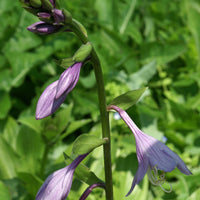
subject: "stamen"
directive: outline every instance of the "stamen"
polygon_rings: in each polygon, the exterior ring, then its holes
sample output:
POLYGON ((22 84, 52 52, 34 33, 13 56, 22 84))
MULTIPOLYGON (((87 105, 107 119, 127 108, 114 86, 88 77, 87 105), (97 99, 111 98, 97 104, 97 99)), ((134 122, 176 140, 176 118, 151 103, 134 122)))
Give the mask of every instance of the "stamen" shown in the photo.
POLYGON ((170 188, 169 190, 164 189, 164 187, 162 185, 166 182, 165 175, 164 171, 161 171, 159 175, 159 171, 157 167, 158 166, 154 166, 152 170, 149 166, 148 171, 147 173, 150 181, 153 185, 159 185, 164 192, 170 193, 172 191, 172 187, 171 184, 169 184, 170 188))

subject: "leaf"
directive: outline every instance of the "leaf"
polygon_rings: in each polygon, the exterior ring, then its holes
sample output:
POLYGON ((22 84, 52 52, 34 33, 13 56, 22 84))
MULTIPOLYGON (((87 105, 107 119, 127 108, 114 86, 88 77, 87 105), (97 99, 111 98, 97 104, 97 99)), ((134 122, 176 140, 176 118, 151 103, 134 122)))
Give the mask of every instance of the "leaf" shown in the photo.
POLYGON ((10 192, 8 188, 4 185, 2 181, 0 181, 0 199, 5 200, 11 200, 10 192))
POLYGON ((9 144, 13 149, 14 151, 16 148, 16 140, 19 130, 19 126, 17 122, 12 117, 8 117, 8 119, 5 126, 3 133, 3 136, 4 138, 9 144))
POLYGON ((16 176, 16 172, 15 169, 17 161, 17 157, 14 151, 13 150, 0 134, 0 174, 1 178, 12 178, 16 176))
POLYGON ((142 86, 147 84, 149 81, 155 74, 157 70, 156 65, 157 67, 157 64, 154 59, 154 61, 151 62, 143 66, 140 70, 135 73, 131 74, 129 77, 129 81, 127 83, 128 87, 132 89, 135 89, 142 86))
MULTIPOLYGON (((93 185, 91 184, 102 182, 102 180, 101 180, 91 171, 90 171, 88 167, 81 163, 80 163, 76 169, 74 175, 75 173, 75 175, 79 180, 84 182, 88 184, 89 185, 93 185)), ((69 164, 73 161, 73 159, 69 157, 69 156, 64 153, 65 161, 66 161, 68 165, 69 164)))
POLYGON ((158 64, 164 64, 169 62, 173 60, 182 54, 186 51, 186 46, 185 44, 181 42, 165 43, 162 44, 157 42, 153 42, 151 43, 147 43, 140 46, 142 46, 141 50, 142 54, 142 60, 146 62, 149 62, 155 59, 158 64))
POLYGON ((26 173, 22 172, 24 173, 19 173, 17 174, 20 180, 22 180, 23 183, 28 192, 30 193, 33 198, 36 196, 37 192, 42 184, 43 181, 36 176, 32 174, 28 173, 26 173))
POLYGON ((41 125, 41 121, 35 119, 35 116, 24 116, 26 117, 22 117, 18 119, 19 122, 25 125, 34 130, 38 133, 40 133, 42 129, 41 125))
POLYGON ((137 102, 145 91, 146 91, 147 88, 140 88, 142 89, 134 90, 130 91, 115 98, 110 104, 111 105, 115 105, 119 107, 124 110, 126 110, 130 107, 137 103, 137 102))
POLYGON ((9 94, 3 91, 0 91, 0 119, 2 119, 6 117, 8 112, 9 112, 9 111, 11 107, 11 102, 9 94))
POLYGON ((20 156, 21 160, 20 161, 20 171, 29 172, 35 173, 38 169, 39 167, 39 161, 41 158, 43 154, 44 148, 44 144, 40 135, 35 131, 27 126, 23 125, 22 125, 20 129, 19 133, 17 137, 16 146, 17 151, 20 156))
POLYGON ((67 131, 64 133, 63 134, 61 137, 62 139, 75 131, 85 125, 91 122, 93 120, 89 119, 82 119, 84 120, 79 120, 71 122, 68 128, 67 127, 67 131))
POLYGON ((96 148, 106 143, 106 140, 104 139, 100 139, 97 137, 93 135, 85 134, 83 134, 79 136, 74 142, 72 150, 73 154, 78 155, 85 154, 90 152, 96 148))
POLYGON ((199 25, 200 15, 199 7, 200 9, 199 2, 197 1, 192 0, 190 1, 185 1, 185 7, 188 20, 187 19, 188 27, 193 35, 195 41, 196 47, 198 53, 199 61, 200 63, 200 29, 199 25))

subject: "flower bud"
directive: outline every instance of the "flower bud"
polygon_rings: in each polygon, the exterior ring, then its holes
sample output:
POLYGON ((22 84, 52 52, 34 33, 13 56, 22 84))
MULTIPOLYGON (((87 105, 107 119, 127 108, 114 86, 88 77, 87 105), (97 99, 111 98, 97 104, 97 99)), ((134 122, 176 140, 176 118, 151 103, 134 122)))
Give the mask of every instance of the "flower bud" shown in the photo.
POLYGON ((49 13, 44 12, 40 12, 38 13, 37 14, 38 18, 42 21, 44 22, 51 23, 52 23, 52 21, 51 14, 49 13))
POLYGON ((62 11, 58 9, 52 9, 52 13, 54 18, 54 22, 56 22, 53 24, 59 24, 64 22, 65 18, 62 11))
POLYGON ((88 42, 87 44, 81 46, 74 55, 73 58, 74 61, 79 62, 83 62, 90 54, 92 50, 92 46, 91 43, 88 42))
POLYGON ((37 15, 37 14, 39 11, 39 10, 34 8, 30 6, 22 6, 25 10, 32 14, 37 15))
POLYGON ((27 29, 32 32, 35 33, 42 35, 46 35, 54 33, 58 31, 59 31, 62 26, 56 26, 49 24, 39 21, 41 22, 37 22, 29 26, 27 29))
POLYGON ((42 4, 42 7, 47 10, 51 11, 55 6, 55 4, 54 0, 41 0, 42 4))
POLYGON ((40 8, 42 4, 41 1, 42 0, 31 0, 29 1, 31 6, 34 8, 40 8))

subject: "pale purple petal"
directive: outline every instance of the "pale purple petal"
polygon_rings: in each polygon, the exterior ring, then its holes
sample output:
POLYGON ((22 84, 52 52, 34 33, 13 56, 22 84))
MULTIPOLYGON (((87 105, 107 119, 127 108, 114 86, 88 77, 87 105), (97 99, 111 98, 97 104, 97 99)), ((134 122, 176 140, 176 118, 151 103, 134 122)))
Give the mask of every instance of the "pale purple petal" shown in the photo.
POLYGON ((66 99, 67 93, 65 93, 57 99, 55 99, 57 84, 58 84, 58 80, 49 85, 43 92, 38 101, 36 111, 36 119, 41 119, 46 117, 50 115, 56 111, 64 101, 66 99))
POLYGON ((80 71, 82 64, 83 63, 75 63, 75 64, 65 70, 61 75, 59 79, 58 85, 57 88, 56 99, 61 98, 59 97, 63 95, 63 93, 69 93, 76 85, 79 79, 80 71))
POLYGON ((130 189, 126 196, 130 195, 134 188, 136 184, 139 184, 144 177, 147 172, 148 168, 148 160, 146 159, 144 160, 142 161, 144 162, 139 163, 138 169, 135 175, 130 189))
POLYGON ((67 197, 69 193, 71 188, 73 175, 75 170, 78 165, 88 154, 84 154, 79 156, 71 163, 71 164, 66 167, 56 171, 54 173, 47 177, 47 178, 39 190, 36 196, 36 200, 65 200, 67 197))
POLYGON ((137 159, 138 157, 139 166, 138 170, 134 178, 131 189, 127 195, 129 195, 132 191, 135 186, 135 184, 138 184, 142 179, 147 171, 148 167, 151 170, 155 169, 160 170, 166 172, 170 172, 176 167, 183 173, 187 175, 190 175, 191 173, 185 164, 180 157, 171 150, 164 144, 156 139, 142 132, 131 119, 127 113, 125 111, 114 105, 108 105, 108 110, 112 109, 117 111, 133 133, 135 137, 136 141, 137 159))

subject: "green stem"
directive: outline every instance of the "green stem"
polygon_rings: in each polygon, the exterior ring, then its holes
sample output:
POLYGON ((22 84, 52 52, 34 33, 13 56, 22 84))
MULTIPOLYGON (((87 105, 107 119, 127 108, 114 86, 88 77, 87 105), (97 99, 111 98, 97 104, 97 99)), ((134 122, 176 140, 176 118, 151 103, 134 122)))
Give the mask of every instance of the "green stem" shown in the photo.
MULTIPOLYGON (((104 168, 105 172, 106 192, 106 199, 109 200, 113 200, 113 191, 112 174, 111 153, 110 135, 109 118, 107 110, 104 82, 103 79, 103 75, 99 59, 94 49, 94 47, 91 53, 91 61, 93 65, 95 76, 96 77, 98 94, 100 112, 101 116, 102 130, 102 137, 104 138, 108 138, 108 143, 107 143, 103 145, 104 155, 104 168)), ((71 26, 72 29, 74 33, 78 36, 81 41, 85 44, 89 41, 86 35, 81 31, 80 26, 75 20, 73 20, 71 26)))

